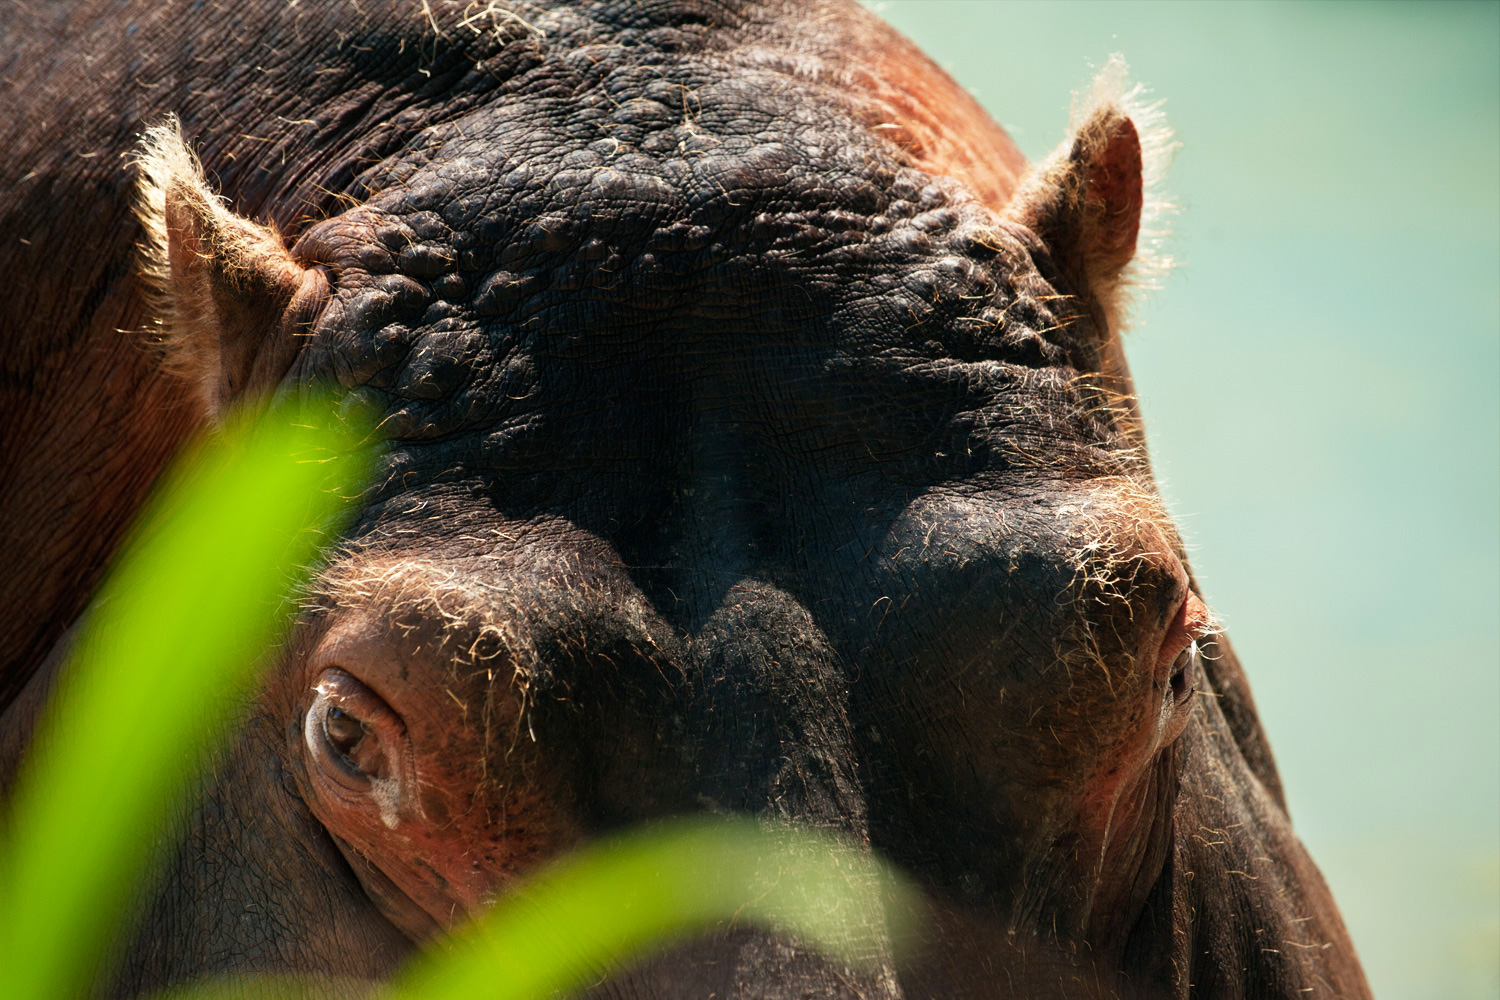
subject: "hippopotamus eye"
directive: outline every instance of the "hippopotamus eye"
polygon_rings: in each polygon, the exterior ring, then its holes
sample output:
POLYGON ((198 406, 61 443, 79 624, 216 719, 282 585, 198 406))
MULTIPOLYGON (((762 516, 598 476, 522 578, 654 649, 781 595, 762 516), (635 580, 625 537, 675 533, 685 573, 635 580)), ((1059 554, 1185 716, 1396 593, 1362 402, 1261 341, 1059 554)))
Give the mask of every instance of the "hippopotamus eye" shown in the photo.
POLYGON ((1203 645, 1214 633, 1216 625, 1213 615, 1194 592, 1187 591, 1172 622, 1168 628, 1156 666, 1158 683, 1166 681, 1165 709, 1183 718, 1194 689, 1195 669, 1203 645))
POLYGON ((369 733, 364 724, 338 706, 329 706, 325 714, 323 725, 324 735, 333 751, 337 754, 351 767, 359 769, 355 756, 369 733))
POLYGON ((396 745, 405 731, 401 720, 380 697, 352 675, 339 668, 324 670, 315 688, 316 696, 306 715, 305 740, 308 750, 325 775, 352 790, 362 787, 367 780, 387 777, 388 749, 396 745))
POLYGON ((1198 654, 1198 642, 1195 638, 1178 655, 1171 665, 1170 686, 1174 700, 1180 704, 1191 695, 1193 688, 1190 670, 1198 654))

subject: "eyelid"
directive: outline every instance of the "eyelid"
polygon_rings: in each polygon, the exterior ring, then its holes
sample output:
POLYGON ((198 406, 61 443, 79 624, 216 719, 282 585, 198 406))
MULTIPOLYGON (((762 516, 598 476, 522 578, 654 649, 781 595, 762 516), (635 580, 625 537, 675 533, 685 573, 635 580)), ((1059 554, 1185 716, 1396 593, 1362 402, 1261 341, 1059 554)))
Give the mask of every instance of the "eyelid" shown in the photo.
POLYGON ((318 697, 342 709, 381 735, 405 732, 405 726, 399 715, 376 693, 356 677, 337 667, 330 667, 323 672, 313 687, 318 697))
POLYGON ((319 765, 312 769, 325 786, 331 786, 340 796, 368 794, 383 782, 391 781, 351 768, 329 742, 325 728, 327 709, 337 707, 358 721, 366 731, 377 739, 391 766, 397 766, 395 755, 404 750, 405 726, 399 715, 382 699, 354 676, 335 666, 325 670, 313 687, 315 697, 304 718, 303 739, 305 747, 319 765))
POLYGON ((1205 639, 1219 631, 1219 623, 1213 614, 1195 592, 1189 590, 1185 596, 1163 638, 1157 661, 1157 672, 1160 679, 1170 676, 1178 659, 1184 651, 1196 645, 1200 651, 1205 639))
POLYGON ((1217 618, 1202 599, 1193 591, 1189 591, 1185 596, 1178 616, 1181 626, 1191 641, 1200 642, 1205 638, 1220 631, 1221 626, 1217 618))

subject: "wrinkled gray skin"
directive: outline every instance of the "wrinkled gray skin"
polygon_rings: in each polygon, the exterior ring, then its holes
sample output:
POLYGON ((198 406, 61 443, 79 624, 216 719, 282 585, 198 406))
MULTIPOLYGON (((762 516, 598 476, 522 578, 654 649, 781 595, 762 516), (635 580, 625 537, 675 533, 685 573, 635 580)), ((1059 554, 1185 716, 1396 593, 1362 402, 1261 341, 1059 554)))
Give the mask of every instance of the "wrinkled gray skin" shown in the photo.
POLYGON ((928 896, 922 943, 906 957, 851 971, 764 931, 727 930, 603 978, 593 997, 1360 997, 1368 992, 1330 896, 1295 836, 1238 662, 1193 592, 1177 536, 1156 502, 1118 339, 1118 281, 1135 245, 1141 161, 1128 108, 1099 106, 1051 168, 1024 178, 1016 149, 949 80, 870 16, 851 6, 683 2, 516 5, 514 18, 455 4, 159 4, 152 2, 8 6, 0 16, 0 228, 5 276, 4 438, 4 770, 12 769, 64 638, 149 485, 188 433, 237 398, 329 381, 383 415, 382 470, 215 784, 205 792, 104 989, 126 995, 224 971, 297 972, 357 993, 534 865, 602 833, 672 815, 732 811, 796 820, 845 833, 903 867, 928 896), (140 177, 123 159, 163 116, 174 113, 233 213, 275 227, 265 268, 217 269, 213 222, 166 197, 167 257, 150 295, 130 206, 140 177), (167 343, 134 335, 170 311, 167 343))

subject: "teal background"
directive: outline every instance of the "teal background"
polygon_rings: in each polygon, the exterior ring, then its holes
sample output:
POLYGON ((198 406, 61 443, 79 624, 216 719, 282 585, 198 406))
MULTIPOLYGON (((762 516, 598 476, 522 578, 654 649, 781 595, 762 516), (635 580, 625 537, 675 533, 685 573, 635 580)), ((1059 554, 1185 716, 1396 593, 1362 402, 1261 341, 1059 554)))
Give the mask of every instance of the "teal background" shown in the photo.
POLYGON ((1161 100, 1182 144, 1165 187, 1181 207, 1168 248, 1180 264, 1143 303, 1127 341, 1160 481, 1192 548, 1195 570, 1246 664, 1285 779, 1295 826, 1331 882, 1378 998, 1393 1000, 1500 996, 1500 354, 1500 3, 968 3, 898 0, 871 5, 968 87, 1034 160, 1064 139, 1070 97, 1116 51, 1161 100))

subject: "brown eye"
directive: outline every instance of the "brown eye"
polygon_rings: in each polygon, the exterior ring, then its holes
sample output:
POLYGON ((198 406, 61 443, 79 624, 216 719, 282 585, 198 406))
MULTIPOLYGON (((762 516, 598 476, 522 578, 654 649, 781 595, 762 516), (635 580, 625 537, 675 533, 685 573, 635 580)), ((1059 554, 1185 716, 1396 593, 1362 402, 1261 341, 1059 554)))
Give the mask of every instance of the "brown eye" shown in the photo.
POLYGON ((1172 663, 1170 679, 1170 684, 1174 701, 1181 703, 1192 693, 1192 681, 1190 672, 1198 653, 1198 643, 1195 639, 1187 645, 1172 663))
POLYGON ((361 722, 337 706, 329 706, 325 715, 323 727, 325 736, 334 752, 354 766, 352 756, 366 735, 366 729, 361 722))
POLYGON ((398 745, 405 730, 399 718, 379 696, 350 674, 338 668, 330 668, 321 675, 315 688, 316 696, 304 723, 307 749, 326 775, 340 784, 357 789, 370 779, 386 778, 389 770, 388 749, 398 745))

